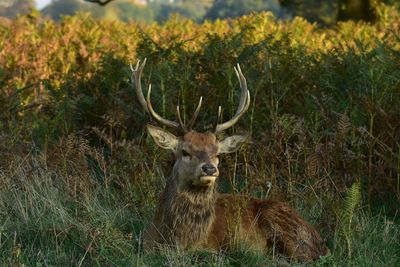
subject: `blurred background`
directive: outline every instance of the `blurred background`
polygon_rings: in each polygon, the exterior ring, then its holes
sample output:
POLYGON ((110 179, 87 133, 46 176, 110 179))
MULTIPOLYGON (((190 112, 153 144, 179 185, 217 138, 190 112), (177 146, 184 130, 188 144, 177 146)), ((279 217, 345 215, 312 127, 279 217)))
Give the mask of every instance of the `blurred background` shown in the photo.
POLYGON ((0 0, 0 16, 13 18, 19 14, 25 14, 31 9, 38 9, 43 17, 51 18, 57 21, 64 15, 72 15, 78 12, 89 12, 96 18, 128 22, 132 20, 144 23, 161 22, 166 20, 174 13, 201 22, 205 20, 213 20, 238 17, 255 11, 271 11, 275 17, 282 19, 290 19, 296 16, 302 16, 310 22, 315 22, 321 25, 332 25, 339 21, 353 20, 357 21, 361 20, 373 22, 375 18, 373 7, 382 3, 399 6, 398 0, 245 0, 200 0, 196 1, 182 0, 59 0, 0 0))

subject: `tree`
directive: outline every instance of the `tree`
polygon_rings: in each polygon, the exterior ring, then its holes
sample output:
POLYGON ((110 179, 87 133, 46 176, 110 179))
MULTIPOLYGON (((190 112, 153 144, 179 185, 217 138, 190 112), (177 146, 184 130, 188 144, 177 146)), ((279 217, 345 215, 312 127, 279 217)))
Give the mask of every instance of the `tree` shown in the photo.
POLYGON ((105 9, 112 8, 116 13, 116 15, 120 20, 125 21, 133 20, 148 23, 150 23, 155 20, 155 16, 157 12, 158 11, 156 7, 142 6, 135 5, 129 2, 125 1, 118 1, 113 4, 113 5, 105 7, 107 8, 105 9))
POLYGON ((216 0, 206 14, 205 18, 213 20, 219 18, 223 19, 224 18, 241 16, 249 13, 252 11, 261 11, 265 10, 270 11, 277 17, 281 17, 282 15, 280 7, 280 4, 278 0, 216 0))
POLYGON ((319 0, 280 0, 282 7, 291 17, 298 16, 302 17, 311 22, 315 22, 321 25, 327 25, 336 23, 337 18, 337 14, 338 0, 323 1, 319 0))
POLYGON ((80 8, 81 3, 77 0, 52 0, 52 2, 42 10, 42 13, 49 16, 53 19, 55 20, 59 20, 61 15, 72 15, 76 13, 80 8))
POLYGON ((0 1, 0 16, 4 16, 10 18, 14 18, 16 15, 29 13, 30 9, 34 8, 35 4, 35 0, 2 0, 4 1, 0 1))
POLYGON ((153 21, 163 22, 169 18, 171 14, 177 13, 183 16, 199 21, 202 19, 207 9, 211 5, 209 0, 204 0, 195 1, 187 0, 174 0, 176 1, 166 0, 149 1, 143 0, 120 0, 116 1, 112 0, 85 0, 86 2, 98 4, 108 10, 111 8, 115 11, 116 16, 123 21, 127 21, 131 19, 149 23, 153 21))
POLYGON ((159 22, 161 22, 165 21, 173 14, 180 14, 180 15, 185 17, 190 18, 196 21, 200 21, 206 13, 206 9, 204 5, 203 4, 196 1, 191 2, 187 1, 182 1, 175 4, 161 4, 158 11, 155 19, 159 22))
POLYGON ((332 16, 334 17, 333 21, 328 23, 339 21, 346 21, 348 20, 373 22, 376 18, 373 2, 386 2, 390 3, 392 0, 338 0, 325 1, 317 0, 280 0, 283 7, 284 7, 293 14, 303 16, 309 20, 319 22, 323 21, 322 17, 332 16))
POLYGON ((337 21, 341 21, 352 20, 357 21, 361 20, 369 22, 373 22, 376 18, 376 16, 374 12, 373 5, 371 0, 341 0, 339 6, 339 10, 338 14, 337 21))
POLYGON ((55 20, 59 20, 62 15, 73 15, 79 11, 89 12, 95 17, 99 18, 104 16, 104 11, 102 8, 90 6, 83 3, 79 0, 52 0, 52 2, 41 11, 43 14, 48 16, 55 20))

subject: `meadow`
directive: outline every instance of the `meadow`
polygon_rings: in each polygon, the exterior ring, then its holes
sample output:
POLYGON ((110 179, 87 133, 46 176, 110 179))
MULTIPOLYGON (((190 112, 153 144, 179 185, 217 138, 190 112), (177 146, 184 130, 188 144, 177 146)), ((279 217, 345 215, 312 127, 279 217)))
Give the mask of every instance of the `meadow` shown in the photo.
MULTIPOLYGON (((230 118, 237 106, 239 89, 233 68, 239 62, 247 79, 252 100, 250 109, 227 134, 248 132, 252 139, 237 154, 221 156, 219 191, 287 201, 322 234, 333 253, 308 266, 400 266, 400 13, 394 8, 382 6, 378 9, 379 20, 374 24, 347 22, 328 28, 321 28, 300 18, 279 22, 269 13, 256 13, 238 18, 199 24, 176 15, 164 23, 149 25, 95 20, 87 14, 64 17, 59 23, 43 19, 36 12, 0 23, 0 265, 6 266, 279 266, 286 263, 271 251, 261 253, 236 244, 224 252, 165 250, 158 253, 143 251, 140 244, 142 232, 151 219, 159 195, 171 170, 173 155, 158 148, 144 130, 149 119, 137 101, 130 78, 130 64, 147 57, 142 84, 152 84, 152 104, 165 117, 173 119, 177 103, 182 107, 184 120, 193 113, 199 97, 203 96, 203 108, 197 121, 196 130, 206 130, 216 121, 219 105, 223 106, 223 119, 230 118)), ((289 266, 300 265, 292 261, 289 266)))

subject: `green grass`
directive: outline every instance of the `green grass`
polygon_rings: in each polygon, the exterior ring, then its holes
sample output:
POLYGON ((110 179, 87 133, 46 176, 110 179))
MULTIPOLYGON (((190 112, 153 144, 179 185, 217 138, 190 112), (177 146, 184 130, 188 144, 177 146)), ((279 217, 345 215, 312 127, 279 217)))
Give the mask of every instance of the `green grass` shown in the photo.
MULTIPOLYGON (((207 251, 180 251, 165 248, 158 252, 142 251, 139 245, 142 231, 151 218, 154 205, 135 206, 136 199, 126 198, 128 187, 118 191, 95 181, 86 191, 73 191, 66 182, 72 179, 52 173, 38 156, 30 156, 19 165, 0 175, 2 183, 0 191, 0 245, 1 265, 7 266, 171 266, 277 266, 286 262, 270 252, 253 251, 241 246, 218 253, 207 251)), ((319 232, 326 236, 332 254, 309 266, 399 266, 400 262, 400 227, 397 221, 386 218, 384 214, 373 215, 367 212, 365 208, 355 210, 354 220, 351 225, 352 255, 348 254, 346 240, 342 237, 340 221, 333 217, 328 219, 333 226, 320 226, 319 232)), ((301 201, 294 201, 305 216, 315 223, 321 219, 320 207, 315 206, 308 210, 301 210, 301 201)), ((299 266, 296 262, 289 266, 299 266)))

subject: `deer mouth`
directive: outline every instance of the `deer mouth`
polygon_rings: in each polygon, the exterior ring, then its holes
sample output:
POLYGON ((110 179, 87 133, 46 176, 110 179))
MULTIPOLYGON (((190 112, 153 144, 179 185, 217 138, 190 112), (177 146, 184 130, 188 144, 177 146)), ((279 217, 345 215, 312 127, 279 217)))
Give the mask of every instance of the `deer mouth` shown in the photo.
POLYGON ((199 180, 198 184, 204 186, 208 186, 212 185, 215 181, 217 177, 218 176, 210 175, 206 175, 204 176, 200 176, 198 182, 199 180))

